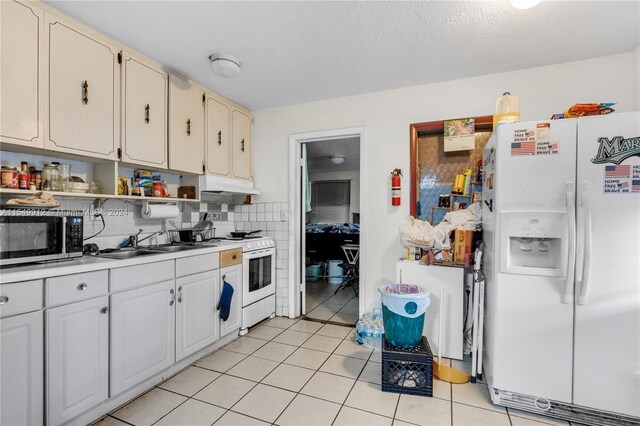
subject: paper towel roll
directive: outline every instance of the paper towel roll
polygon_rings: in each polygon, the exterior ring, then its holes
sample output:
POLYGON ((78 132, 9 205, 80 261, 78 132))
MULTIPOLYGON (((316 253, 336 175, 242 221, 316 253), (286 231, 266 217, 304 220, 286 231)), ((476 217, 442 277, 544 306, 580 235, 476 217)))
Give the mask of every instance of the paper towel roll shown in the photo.
POLYGON ((165 219, 178 217, 179 213, 179 209, 177 205, 153 204, 148 203, 144 203, 141 212, 142 217, 146 219, 165 219))

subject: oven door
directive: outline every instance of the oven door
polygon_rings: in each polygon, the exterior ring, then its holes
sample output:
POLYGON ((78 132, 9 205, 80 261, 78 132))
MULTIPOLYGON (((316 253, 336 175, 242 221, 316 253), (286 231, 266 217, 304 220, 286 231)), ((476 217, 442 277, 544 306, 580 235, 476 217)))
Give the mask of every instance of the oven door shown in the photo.
POLYGON ((243 255, 243 307, 247 306, 275 293, 275 272, 276 268, 275 249, 269 249, 261 250, 245 253, 243 255))
POLYGON ((64 217, 28 215, 23 216, 17 215, 2 215, 0 219, 0 265, 6 265, 55 259, 65 256, 65 248, 64 217))

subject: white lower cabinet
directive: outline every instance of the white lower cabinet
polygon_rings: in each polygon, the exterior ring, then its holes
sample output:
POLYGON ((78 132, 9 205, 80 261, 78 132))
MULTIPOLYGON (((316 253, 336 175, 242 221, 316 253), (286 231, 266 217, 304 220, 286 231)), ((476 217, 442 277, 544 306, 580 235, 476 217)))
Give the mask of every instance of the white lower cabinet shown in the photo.
POLYGON ((220 320, 220 337, 223 337, 237 330, 241 327, 242 317, 242 264, 237 264, 237 265, 221 268, 220 273, 221 278, 220 283, 220 295, 222 292, 225 281, 232 286, 234 290, 231 302, 231 307, 228 319, 225 321, 220 320))
POLYGON ((218 319, 216 308, 219 297, 219 271, 215 270, 179 278, 176 281, 176 362, 213 343, 219 338, 218 319))
POLYGON ((102 402, 108 398, 108 355, 109 329, 108 296, 97 298, 46 310, 46 408, 48 425, 56 425, 64 423, 102 402))
POLYGON ((110 382, 111 396, 114 396, 142 382, 174 364, 175 301, 174 279, 140 288, 111 295, 111 351, 110 382))
POLYGON ((1 319, 0 322, 0 425, 43 425, 43 311, 38 311, 1 319))

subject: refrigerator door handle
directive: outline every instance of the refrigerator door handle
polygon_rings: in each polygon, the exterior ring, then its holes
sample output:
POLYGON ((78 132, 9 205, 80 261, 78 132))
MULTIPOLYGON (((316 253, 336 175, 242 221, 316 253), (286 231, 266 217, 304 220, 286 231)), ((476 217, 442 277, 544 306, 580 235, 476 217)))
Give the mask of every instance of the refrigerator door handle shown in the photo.
POLYGON ((570 182, 566 182, 566 200, 569 225, 568 240, 568 252, 566 278, 563 298, 561 303, 568 304, 573 304, 575 260, 576 228, 576 220, 575 195, 573 190, 574 184, 570 182))
POLYGON ((584 226, 583 245, 583 253, 582 272, 580 280, 580 288, 578 300, 578 305, 587 305, 590 264, 592 238, 592 222, 590 206, 590 202, 588 194, 589 188, 589 183, 583 182, 582 187, 581 206, 582 204, 584 226))

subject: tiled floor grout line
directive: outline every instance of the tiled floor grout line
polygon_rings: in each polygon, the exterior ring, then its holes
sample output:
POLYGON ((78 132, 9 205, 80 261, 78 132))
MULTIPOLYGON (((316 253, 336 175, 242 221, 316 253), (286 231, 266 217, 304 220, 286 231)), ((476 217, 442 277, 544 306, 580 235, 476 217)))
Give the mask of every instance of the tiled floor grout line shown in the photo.
MULTIPOLYGON (((396 418, 402 393, 398 395, 393 416, 391 417, 347 405, 347 401, 351 395, 358 381, 365 383, 372 383, 361 378, 369 362, 381 363, 374 358, 375 350, 372 350, 366 358, 339 354, 335 352, 347 339, 350 343, 352 331, 342 338, 318 334, 323 327, 319 328, 311 334, 305 331, 292 330, 310 335, 307 339, 299 345, 293 345, 288 343, 274 342, 295 348, 293 352, 281 361, 277 361, 254 355, 261 349, 276 338, 300 321, 296 321, 284 329, 280 327, 271 327, 283 330, 269 340, 253 337, 251 339, 262 340, 263 344, 249 353, 237 352, 224 348, 234 342, 219 348, 215 351, 200 358, 166 379, 164 381, 112 411, 108 416, 128 424, 131 424, 111 414, 140 398, 155 388, 185 397, 186 399, 160 418, 154 424, 160 421, 188 401, 192 399, 225 410, 223 414, 217 418, 216 422, 230 411, 234 413, 262 421, 265 420, 233 410, 233 408, 260 384, 293 393, 295 394, 291 400, 276 417, 275 424, 300 394, 310 398, 335 404, 340 406, 331 424, 335 422, 345 406, 351 408, 396 421, 403 421, 396 418), (224 375, 254 382, 253 386, 245 393, 229 408, 221 407, 215 404, 195 398, 197 394, 224 375), (342 403, 338 403, 314 396, 304 394, 301 390, 316 376, 318 372, 353 380, 352 384, 347 395, 342 403), (159 387, 191 367, 195 367, 220 374, 217 378, 197 390, 191 397, 168 389, 159 387), (298 392, 265 383, 264 380, 283 364, 305 369, 314 372, 297 391, 298 392), (256 358, 278 363, 267 374, 258 381, 248 379, 228 373, 231 369, 252 356, 256 358), (321 370, 333 355, 364 361, 362 368, 356 377, 343 375, 321 370), (245 356, 241 360, 235 363, 224 372, 196 365, 197 363, 219 351, 223 348, 229 352, 245 356), (285 363, 299 349, 306 349, 327 354, 326 358, 316 369, 285 363), (315 335, 341 340, 331 352, 327 352, 302 346, 315 335)), ((449 383, 449 399, 451 410, 451 422, 453 426, 453 402, 473 408, 492 412, 498 414, 506 414, 510 424, 513 424, 509 410, 501 412, 470 404, 453 400, 453 385, 449 383)), ((259 326, 268 326, 268 321, 259 326)), ((448 400, 437 397, 433 397, 442 400, 448 400)), ((538 423, 545 424, 543 421, 538 423)))

